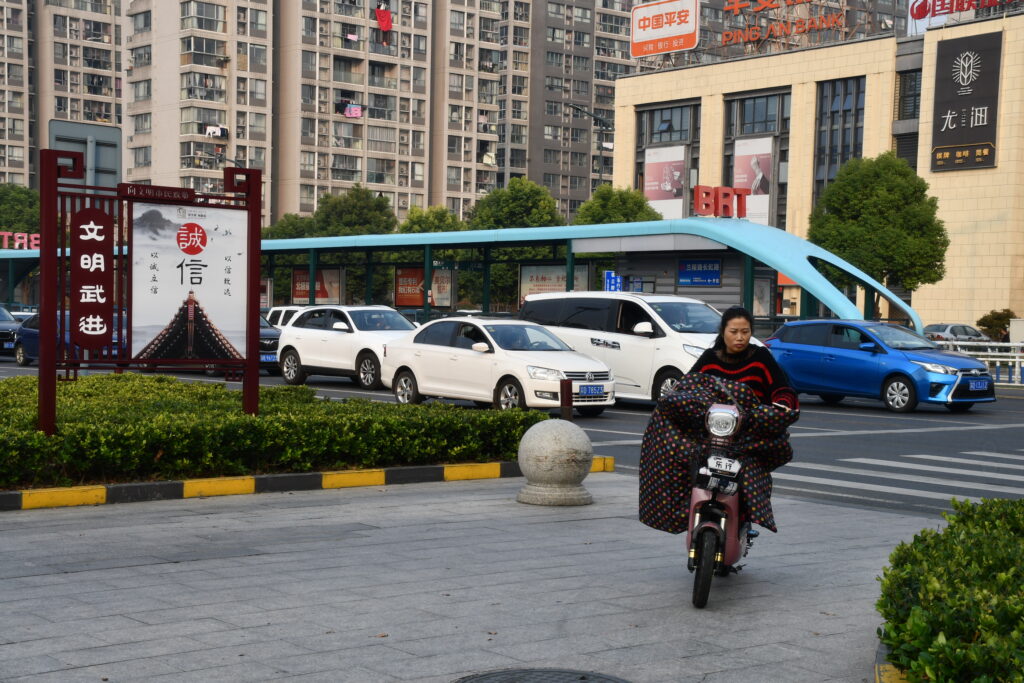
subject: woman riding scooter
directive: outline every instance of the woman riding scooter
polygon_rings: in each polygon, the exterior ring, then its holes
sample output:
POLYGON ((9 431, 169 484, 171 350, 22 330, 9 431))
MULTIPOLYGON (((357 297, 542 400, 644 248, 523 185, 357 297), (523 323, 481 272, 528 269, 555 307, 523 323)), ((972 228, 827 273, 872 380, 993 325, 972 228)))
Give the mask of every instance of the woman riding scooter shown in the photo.
POLYGON ((703 453, 701 439, 704 415, 712 403, 738 403, 747 415, 745 433, 739 440, 739 449, 751 453, 740 480, 746 520, 777 532, 770 501, 772 483, 770 473, 793 458, 786 428, 799 417, 799 402, 785 374, 765 347, 750 345, 753 323, 752 315, 745 308, 733 307, 724 312, 714 345, 703 353, 686 376, 677 383, 675 390, 660 399, 645 433, 641 451, 640 472, 640 520, 649 526, 672 533, 680 533, 688 529, 688 503, 693 484, 693 459, 703 453), (708 376, 740 383, 750 391, 730 392, 727 383, 709 381, 708 376))

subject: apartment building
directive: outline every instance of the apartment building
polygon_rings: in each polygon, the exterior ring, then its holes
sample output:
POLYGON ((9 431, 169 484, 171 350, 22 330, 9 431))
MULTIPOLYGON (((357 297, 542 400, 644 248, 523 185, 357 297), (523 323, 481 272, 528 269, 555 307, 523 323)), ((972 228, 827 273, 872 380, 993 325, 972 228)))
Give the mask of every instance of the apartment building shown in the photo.
MULTIPOLYGON (((178 0, 26 0, 0 0, 3 16, 4 144, 0 170, 8 181, 35 185, 30 166, 36 149, 53 144, 53 121, 120 127, 124 181, 190 187, 201 192, 221 192, 224 165, 260 168, 264 175, 264 222, 271 223, 286 213, 311 214, 320 196, 342 192, 358 182, 389 199, 400 219, 414 206, 442 205, 463 218, 480 197, 520 175, 548 187, 568 219, 598 184, 613 178, 615 79, 658 64, 629 58, 630 0, 178 0), (34 54, 38 88, 31 88, 30 54, 34 54)), ((807 36, 723 45, 725 34, 741 26, 828 11, 843 13, 845 30, 834 36, 816 35, 813 40, 832 40, 878 30, 899 31, 906 16, 905 0, 797 3, 764 13, 764 3, 711 0, 701 3, 701 45, 669 59, 720 60, 755 50, 785 50, 811 39, 807 36)))

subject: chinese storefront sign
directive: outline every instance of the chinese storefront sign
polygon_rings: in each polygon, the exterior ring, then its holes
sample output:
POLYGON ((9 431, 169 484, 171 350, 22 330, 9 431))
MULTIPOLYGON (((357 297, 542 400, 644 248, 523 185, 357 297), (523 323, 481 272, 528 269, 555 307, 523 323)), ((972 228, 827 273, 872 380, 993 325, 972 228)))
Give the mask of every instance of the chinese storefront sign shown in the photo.
POLYGON ((563 292, 569 290, 584 291, 588 289, 588 266, 575 266, 573 287, 567 289, 566 284, 567 275, 565 266, 555 265, 527 266, 520 266, 520 301, 530 294, 549 292, 563 292))
POLYGON ((699 13, 696 0, 662 0, 634 6, 631 13, 631 41, 630 45, 631 57, 641 57, 691 49, 697 46, 699 33, 699 13))
POLYGON ((187 334, 190 340, 185 355, 166 356, 159 352, 155 357, 240 358, 246 347, 247 261, 247 212, 209 207, 137 203, 133 205, 132 264, 132 357, 147 348, 179 348, 173 343, 175 335, 187 334))
POLYGON ((931 158, 931 171, 948 171, 981 168, 994 168, 996 164, 996 140, 1002 33, 998 32, 937 42, 934 109, 931 158))
POLYGON ((677 286, 700 287, 721 286, 721 277, 722 263, 721 259, 706 259, 702 260, 679 260, 677 286))
POLYGON ((912 19, 917 21, 932 17, 937 17, 972 10, 996 7, 1010 3, 1012 0, 917 0, 910 5, 909 12, 912 19))
POLYGON ((70 309, 69 322, 71 343, 84 350, 99 350, 110 346, 114 328, 113 313, 115 305, 114 298, 114 219, 99 208, 86 208, 71 215, 70 232, 71 260, 70 267, 70 309))

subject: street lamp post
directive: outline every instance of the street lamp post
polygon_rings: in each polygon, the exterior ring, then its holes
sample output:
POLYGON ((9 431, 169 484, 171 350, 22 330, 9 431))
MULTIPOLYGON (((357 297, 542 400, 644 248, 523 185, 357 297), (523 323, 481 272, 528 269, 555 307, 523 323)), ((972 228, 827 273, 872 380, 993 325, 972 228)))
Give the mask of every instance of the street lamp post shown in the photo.
POLYGON ((601 135, 598 141, 599 155, 599 185, 603 183, 604 153, 604 133, 614 130, 613 126, 604 118, 580 106, 573 103, 566 103, 567 106, 580 113, 593 119, 600 129, 601 135))

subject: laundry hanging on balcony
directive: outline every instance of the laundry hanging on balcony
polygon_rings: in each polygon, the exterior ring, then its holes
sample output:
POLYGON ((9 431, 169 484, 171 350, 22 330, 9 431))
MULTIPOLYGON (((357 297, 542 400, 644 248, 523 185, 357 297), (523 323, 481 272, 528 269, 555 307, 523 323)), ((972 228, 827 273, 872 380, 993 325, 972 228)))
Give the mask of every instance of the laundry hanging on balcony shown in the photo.
POLYGON ((388 45, 388 39, 386 34, 392 30, 392 17, 386 1, 382 0, 377 6, 375 10, 375 15, 380 29, 383 34, 382 45, 388 45))

